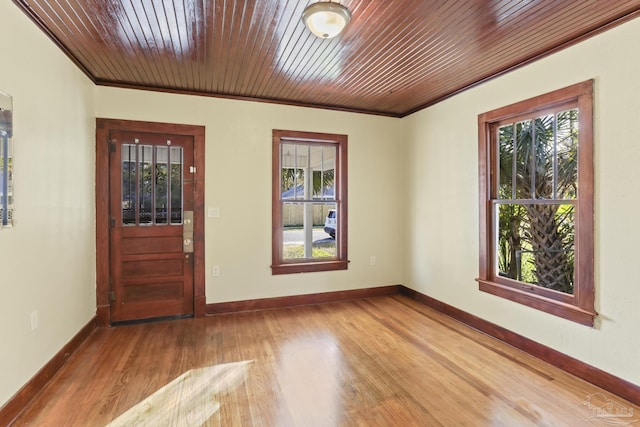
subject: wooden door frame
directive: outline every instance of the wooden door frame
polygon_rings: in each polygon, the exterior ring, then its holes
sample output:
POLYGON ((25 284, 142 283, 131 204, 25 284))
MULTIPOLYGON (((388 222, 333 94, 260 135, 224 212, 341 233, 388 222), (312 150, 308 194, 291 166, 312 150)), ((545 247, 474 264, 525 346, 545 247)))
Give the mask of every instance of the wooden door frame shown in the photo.
POLYGON ((96 118, 96 297, 97 305, 96 314, 99 326, 110 326, 111 320, 109 294, 110 286, 109 213, 109 145, 108 137, 111 131, 119 130, 124 131, 162 133, 185 135, 192 136, 194 141, 194 165, 196 169, 194 176, 194 260, 194 317, 204 317, 206 313, 204 240, 204 217, 205 127, 201 126, 125 120, 96 118))

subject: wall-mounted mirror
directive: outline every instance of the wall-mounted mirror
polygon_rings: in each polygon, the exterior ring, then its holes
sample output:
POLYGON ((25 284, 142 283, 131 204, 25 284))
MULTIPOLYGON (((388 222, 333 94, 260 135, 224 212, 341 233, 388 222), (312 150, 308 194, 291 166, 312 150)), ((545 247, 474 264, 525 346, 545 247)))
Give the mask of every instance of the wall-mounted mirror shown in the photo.
POLYGON ((12 137, 13 135, 12 118, 12 97, 0 92, 0 227, 9 227, 13 225, 13 157, 12 137))

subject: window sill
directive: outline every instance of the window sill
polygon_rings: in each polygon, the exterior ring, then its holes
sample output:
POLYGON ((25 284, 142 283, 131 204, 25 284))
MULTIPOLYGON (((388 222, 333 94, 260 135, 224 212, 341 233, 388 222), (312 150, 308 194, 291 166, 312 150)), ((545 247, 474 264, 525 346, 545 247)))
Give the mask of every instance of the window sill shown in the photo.
POLYGON ((271 266, 272 271, 272 275, 304 273, 324 271, 347 270, 349 261, 345 260, 332 260, 328 261, 320 261, 298 262, 285 263, 271 266))
POLYGON ((519 289, 509 286, 481 279, 475 279, 479 284, 479 290, 525 305, 529 307, 549 313, 583 325, 590 326, 594 326, 594 319, 597 314, 595 311, 590 311, 573 304, 556 300, 530 292, 525 289, 519 289))

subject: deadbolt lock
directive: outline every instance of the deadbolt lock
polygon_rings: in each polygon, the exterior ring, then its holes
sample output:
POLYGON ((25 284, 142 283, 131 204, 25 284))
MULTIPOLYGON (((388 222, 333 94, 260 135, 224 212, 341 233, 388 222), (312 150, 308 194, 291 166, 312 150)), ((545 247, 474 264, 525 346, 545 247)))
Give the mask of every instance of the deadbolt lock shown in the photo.
POLYGON ((184 211, 184 219, 182 222, 182 251, 185 253, 193 253, 193 211, 184 211))
POLYGON ((184 211, 183 230, 183 253, 194 253, 193 244, 193 211, 184 211))

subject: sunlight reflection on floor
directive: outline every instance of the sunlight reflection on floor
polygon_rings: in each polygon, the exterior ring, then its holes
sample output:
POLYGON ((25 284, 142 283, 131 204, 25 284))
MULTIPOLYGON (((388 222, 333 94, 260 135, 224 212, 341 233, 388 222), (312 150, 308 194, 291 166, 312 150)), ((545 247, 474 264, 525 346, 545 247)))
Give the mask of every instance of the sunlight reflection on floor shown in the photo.
POLYGON ((244 382, 253 359, 246 361, 223 364, 197 369, 189 370, 142 401, 124 413, 105 427, 144 426, 198 426, 203 424, 219 410, 220 404, 214 399, 216 395, 229 392, 244 382))
POLYGON ((277 424, 286 426, 289 415, 294 424, 302 426, 323 425, 339 425, 341 415, 343 411, 340 381, 340 372, 343 368, 342 354, 338 345, 332 335, 323 333, 312 337, 301 337, 287 341, 281 348, 277 370, 277 376, 285 407, 281 408, 281 418, 277 424))

